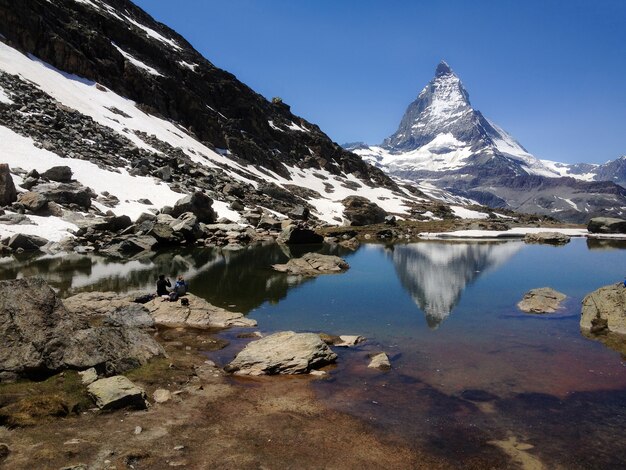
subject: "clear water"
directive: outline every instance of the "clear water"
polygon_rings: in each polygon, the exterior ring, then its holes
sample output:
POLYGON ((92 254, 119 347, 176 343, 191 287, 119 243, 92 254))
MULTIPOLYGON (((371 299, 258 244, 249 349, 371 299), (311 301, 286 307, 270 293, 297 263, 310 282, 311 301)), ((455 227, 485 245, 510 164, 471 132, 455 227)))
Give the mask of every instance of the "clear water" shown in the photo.
MULTIPOLYGON (((258 321, 260 331, 292 330, 365 335, 369 340, 355 349, 339 350, 339 362, 330 372, 330 378, 314 383, 319 397, 328 405, 363 418, 380 431, 435 454, 454 464, 495 461, 501 455, 489 441, 510 439, 534 446, 525 452, 540 459, 549 468, 623 468, 626 463, 626 362, 623 356, 599 342, 582 337, 579 328, 581 298, 599 287, 623 280, 626 273, 626 252, 620 244, 590 244, 580 238, 565 246, 526 245, 518 241, 469 243, 424 242, 406 245, 365 245, 356 252, 338 251, 352 266, 347 273, 304 280, 272 271, 270 265, 300 254, 287 251, 273 244, 236 251, 204 250, 160 254, 149 259, 117 261, 95 257, 67 256, 14 260, 0 264, 0 279, 42 274, 64 296, 84 290, 118 290, 150 289, 161 271, 171 277, 183 273, 191 282, 191 291, 214 303, 244 312, 258 321), (548 286, 567 294, 564 310, 557 314, 541 316, 520 313, 515 305, 529 289, 548 286), (387 373, 367 369, 368 354, 383 350, 392 358, 393 370, 387 373)), ((214 357, 226 363, 244 343, 234 331, 224 333, 233 343, 214 357)))

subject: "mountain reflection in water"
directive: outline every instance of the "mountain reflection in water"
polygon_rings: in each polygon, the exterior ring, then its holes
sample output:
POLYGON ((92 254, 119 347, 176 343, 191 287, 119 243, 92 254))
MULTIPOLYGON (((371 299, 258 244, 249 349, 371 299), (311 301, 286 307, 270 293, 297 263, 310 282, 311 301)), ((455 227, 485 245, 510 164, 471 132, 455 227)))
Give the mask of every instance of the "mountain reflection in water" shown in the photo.
POLYGON ((385 251, 392 260, 402 285, 410 294, 417 306, 424 312, 428 326, 435 330, 450 314, 459 301, 462 293, 467 286, 473 282, 483 273, 501 266, 523 247, 522 242, 442 243, 421 242, 416 244, 391 246, 385 251))

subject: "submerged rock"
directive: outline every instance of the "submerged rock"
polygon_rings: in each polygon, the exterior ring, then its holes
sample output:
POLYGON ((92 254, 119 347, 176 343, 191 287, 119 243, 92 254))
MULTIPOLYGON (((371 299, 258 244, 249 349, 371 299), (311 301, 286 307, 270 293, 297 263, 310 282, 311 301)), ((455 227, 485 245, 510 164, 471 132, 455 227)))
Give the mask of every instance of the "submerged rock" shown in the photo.
POLYGON ((524 242, 530 244, 543 244, 562 245, 566 244, 570 242, 570 236, 557 232, 539 232, 537 233, 529 233, 524 236, 524 242))
POLYGON ((561 307, 560 303, 568 296, 548 287, 544 288, 533 289, 526 293, 521 301, 517 305, 519 309, 527 313, 541 314, 546 313, 553 313, 561 307))
POLYGON ((163 348, 148 334, 138 329, 92 323, 84 316, 70 313, 44 280, 36 278, 0 281, 0 336, 4 344, 0 350, 0 376, 45 376, 64 369, 86 369, 92 367, 100 368, 109 372, 122 372, 145 363, 152 357, 165 354, 163 348))
POLYGON ((285 264, 277 264, 272 266, 276 271, 299 275, 312 276, 320 274, 330 274, 342 272, 349 269, 349 265, 342 258, 331 255, 324 255, 317 253, 307 253, 300 258, 292 258, 285 264))
POLYGON ((367 368, 373 368, 381 370, 391 370, 391 364, 388 357, 383 351, 379 353, 375 354, 370 357, 370 362, 367 368))
POLYGON ((600 333, 618 333, 622 335, 626 335, 626 289, 621 282, 620 283, 602 287, 584 297, 582 304, 582 311, 580 323, 581 329, 597 334, 600 333))
POLYGON ((103 410, 115 409, 125 407, 130 407, 139 409, 143 409, 147 408, 146 395, 144 390, 136 385, 127 378, 123 376, 114 376, 94 381, 87 388, 88 392, 94 399, 98 407, 103 410))
POLYGON ((302 374, 336 361, 337 356, 320 338, 316 333, 296 333, 292 331, 286 331, 273 334, 248 344, 225 369, 238 375, 302 374))

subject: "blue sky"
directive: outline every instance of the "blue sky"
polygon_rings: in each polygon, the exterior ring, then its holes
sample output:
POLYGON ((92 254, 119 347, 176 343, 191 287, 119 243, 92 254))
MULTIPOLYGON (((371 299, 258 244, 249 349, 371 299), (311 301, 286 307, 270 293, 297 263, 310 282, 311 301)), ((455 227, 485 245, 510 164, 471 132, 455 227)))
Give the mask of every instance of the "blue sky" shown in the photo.
POLYGON ((509 132, 537 157, 566 162, 602 162, 626 154, 626 1, 618 0, 430 0, 426 1, 322 0, 309 1, 279 0, 133 0, 154 17, 179 32, 212 63, 229 71, 265 97, 281 96, 293 112, 318 125, 336 142, 359 141, 378 143, 395 131, 407 106, 433 76, 437 63, 444 58, 462 79, 474 107, 509 132))

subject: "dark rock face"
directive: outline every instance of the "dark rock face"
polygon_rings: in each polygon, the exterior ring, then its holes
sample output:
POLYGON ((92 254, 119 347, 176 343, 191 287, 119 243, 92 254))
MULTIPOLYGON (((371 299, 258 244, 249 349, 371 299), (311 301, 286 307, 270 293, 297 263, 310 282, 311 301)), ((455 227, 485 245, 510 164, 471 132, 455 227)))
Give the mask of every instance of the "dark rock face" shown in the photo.
POLYGON ((11 176, 8 165, 3 162, 0 166, 0 206, 4 206, 9 205, 17 200, 17 196, 16 189, 11 176))
POLYGON ((594 233, 626 233, 626 220, 615 218, 602 217, 598 217, 590 220, 587 228, 589 232, 594 233))
POLYGON ((350 196, 342 201, 345 206, 344 216, 350 221, 351 225, 358 226, 383 223, 388 214, 384 210, 374 203, 363 197, 357 196, 350 196))
POLYGON ((164 354, 163 349, 146 333, 137 329, 108 326, 91 326, 87 319, 78 315, 69 314, 54 292, 42 279, 31 278, 0 282, 0 336, 3 340, 3 345, 0 349, 0 376, 42 377, 67 368, 78 369, 96 367, 108 372, 127 370, 144 363, 151 357, 164 354))
POLYGON ((210 224, 216 222, 216 216, 215 212, 212 208, 213 200, 205 194, 201 192, 195 192, 194 194, 185 197, 177 201, 171 213, 172 217, 176 218, 184 213, 189 212, 196 216, 199 222, 210 224))
POLYGON ((48 179, 52 181, 63 183, 67 183, 71 182, 72 178, 72 170, 67 166, 55 166, 41 174, 42 177, 48 179))
POLYGON ((278 241, 287 244, 319 244, 323 243, 323 236, 317 234, 312 230, 305 228, 294 226, 293 225, 286 228, 278 237, 278 241))
POLYGON ((25 251, 37 251, 49 241, 39 236, 23 234, 18 233, 12 236, 7 244, 7 246, 14 250, 21 249, 25 251))
MULTIPOLYGON (((395 187, 394 183, 379 170, 367 165, 357 156, 344 150, 328 138, 318 127, 291 113, 288 105, 270 102, 237 80, 233 75, 218 68, 205 59, 180 35, 153 19, 129 0, 104 0, 95 5, 84 2, 48 2, 44 0, 15 1, 0 0, 0 28, 8 43, 26 53, 30 53, 59 69, 99 83, 137 102, 142 110, 174 120, 196 135, 199 140, 209 142, 248 162, 260 165, 285 175, 284 163, 306 167, 323 167, 334 173, 348 172, 381 186, 395 187), (128 62, 112 43, 159 71, 160 76, 145 73, 128 62), (150 36, 133 21, 153 30, 174 44, 168 45, 150 36), (293 130, 288 127, 294 123, 306 131, 293 130), (180 63, 195 64, 191 69, 180 63)), ((176 167, 164 162, 171 169, 160 173, 162 177, 176 177, 176 167)))

